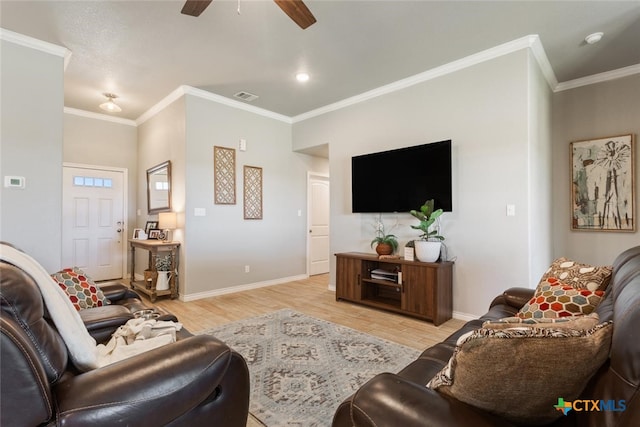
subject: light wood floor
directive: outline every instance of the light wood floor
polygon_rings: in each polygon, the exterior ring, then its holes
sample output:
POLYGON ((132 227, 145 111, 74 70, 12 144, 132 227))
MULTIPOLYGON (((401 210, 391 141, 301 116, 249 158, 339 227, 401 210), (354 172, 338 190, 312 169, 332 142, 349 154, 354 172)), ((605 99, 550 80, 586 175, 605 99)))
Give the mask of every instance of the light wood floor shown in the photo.
POLYGON ((327 289, 329 280, 328 273, 297 281, 246 291, 187 302, 167 299, 157 299, 156 304, 175 314, 189 331, 196 332, 230 322, 267 313, 285 308, 289 308, 317 318, 323 319, 411 347, 422 350, 441 341, 463 325, 464 321, 452 319, 437 327, 429 322, 345 302, 335 302, 335 293, 327 289))

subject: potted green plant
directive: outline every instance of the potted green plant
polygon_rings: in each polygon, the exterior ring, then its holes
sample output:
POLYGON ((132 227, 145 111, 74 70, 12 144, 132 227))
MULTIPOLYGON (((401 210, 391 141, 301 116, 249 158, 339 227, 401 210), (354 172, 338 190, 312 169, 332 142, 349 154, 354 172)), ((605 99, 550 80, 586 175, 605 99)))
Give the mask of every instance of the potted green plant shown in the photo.
POLYGON ((415 249, 418 260, 425 262, 436 262, 440 255, 441 243, 445 238, 439 234, 438 229, 430 229, 443 213, 442 209, 434 210, 434 200, 427 200, 421 207, 419 211, 411 209, 410 214, 421 222, 417 225, 411 225, 411 228, 422 231, 420 239, 415 241, 415 249))
POLYGON ((380 219, 374 226, 376 231, 376 237, 372 240, 370 245, 373 249, 375 243, 376 245, 375 249, 378 255, 390 255, 396 252, 398 245, 397 237, 392 234, 386 234, 384 224, 380 219))

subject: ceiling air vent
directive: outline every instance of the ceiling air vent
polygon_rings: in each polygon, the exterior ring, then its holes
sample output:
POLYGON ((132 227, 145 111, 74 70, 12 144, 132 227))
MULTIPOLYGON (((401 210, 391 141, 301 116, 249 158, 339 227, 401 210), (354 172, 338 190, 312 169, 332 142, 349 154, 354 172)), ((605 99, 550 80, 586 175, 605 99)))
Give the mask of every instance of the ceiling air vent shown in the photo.
POLYGON ((253 101, 258 98, 258 96, 245 91, 241 91, 235 94, 234 93, 234 97, 238 98, 244 101, 250 102, 253 101))

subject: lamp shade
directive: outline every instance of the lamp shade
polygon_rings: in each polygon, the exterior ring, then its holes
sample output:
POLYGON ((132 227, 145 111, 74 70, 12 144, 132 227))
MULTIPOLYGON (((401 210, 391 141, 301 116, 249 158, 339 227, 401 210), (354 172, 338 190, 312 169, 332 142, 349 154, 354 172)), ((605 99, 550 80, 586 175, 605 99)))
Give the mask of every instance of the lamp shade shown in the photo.
POLYGON ((171 230, 177 228, 177 214, 174 212, 164 212, 159 214, 159 223, 158 225, 160 229, 164 230, 168 229, 171 230))

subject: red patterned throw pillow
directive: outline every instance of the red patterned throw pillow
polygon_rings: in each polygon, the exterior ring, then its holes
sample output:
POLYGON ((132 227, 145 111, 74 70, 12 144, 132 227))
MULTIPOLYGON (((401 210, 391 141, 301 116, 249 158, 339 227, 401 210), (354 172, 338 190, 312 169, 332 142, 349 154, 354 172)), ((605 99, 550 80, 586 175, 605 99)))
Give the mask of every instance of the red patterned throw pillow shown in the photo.
POLYGON ((516 315, 522 319, 533 318, 554 318, 588 314, 593 312, 604 296, 604 291, 598 290, 577 289, 561 282, 555 278, 547 278, 539 284, 534 295, 520 310, 516 315))
POLYGON ((68 295, 73 305, 78 311, 89 308, 98 307, 110 304, 110 301, 105 297, 103 293, 90 277, 77 267, 64 269, 51 275, 54 280, 68 295))

